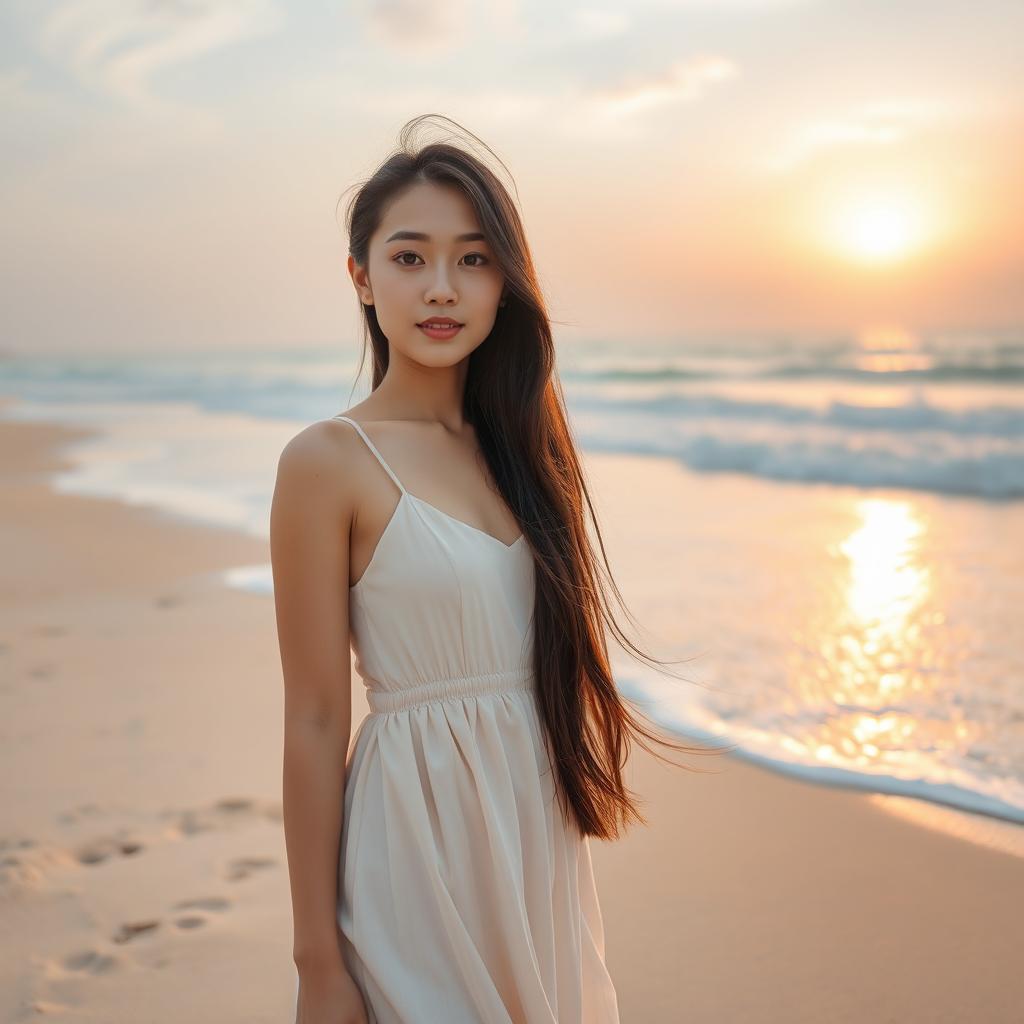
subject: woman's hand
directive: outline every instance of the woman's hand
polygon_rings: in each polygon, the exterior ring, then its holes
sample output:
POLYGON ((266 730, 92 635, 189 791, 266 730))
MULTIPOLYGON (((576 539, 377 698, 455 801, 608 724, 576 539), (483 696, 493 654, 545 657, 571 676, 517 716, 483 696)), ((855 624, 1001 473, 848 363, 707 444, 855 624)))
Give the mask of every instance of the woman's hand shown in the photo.
POLYGON ((365 1007, 360 990, 344 966, 343 960, 335 965, 299 973, 299 988, 295 1024, 369 1024, 365 1007))

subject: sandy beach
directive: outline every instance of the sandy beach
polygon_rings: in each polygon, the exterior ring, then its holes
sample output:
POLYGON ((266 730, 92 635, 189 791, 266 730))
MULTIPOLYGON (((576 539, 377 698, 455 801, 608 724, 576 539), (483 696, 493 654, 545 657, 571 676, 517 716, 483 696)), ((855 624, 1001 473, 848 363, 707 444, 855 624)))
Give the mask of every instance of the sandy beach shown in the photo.
MULTIPOLYGON (((196 526, 146 508, 57 493, 46 482, 62 461, 56 447, 76 435, 64 426, 2 422, 0 426, 0 541, 3 550, 0 697, 3 826, 0 835, 0 1019, 123 1022, 289 1022, 294 991, 289 897, 280 814, 281 684, 272 599, 223 586, 219 571, 267 561, 266 542, 231 530, 196 526)), ((1012 1022, 1024 1004, 1024 862, 1018 828, 967 815, 939 817, 918 803, 814 785, 758 768, 734 756, 690 758, 701 774, 662 764, 635 747, 628 778, 650 821, 615 843, 591 842, 606 926, 607 956, 625 1022, 1012 1022)), ((608 527, 612 561, 626 595, 648 592, 654 547, 634 553, 622 524, 639 514, 658 518, 649 496, 658 479, 657 462, 596 455, 587 460, 608 527)), ((670 485, 695 504, 698 476, 678 474, 670 485)), ((354 674, 353 730, 367 710, 354 674)))

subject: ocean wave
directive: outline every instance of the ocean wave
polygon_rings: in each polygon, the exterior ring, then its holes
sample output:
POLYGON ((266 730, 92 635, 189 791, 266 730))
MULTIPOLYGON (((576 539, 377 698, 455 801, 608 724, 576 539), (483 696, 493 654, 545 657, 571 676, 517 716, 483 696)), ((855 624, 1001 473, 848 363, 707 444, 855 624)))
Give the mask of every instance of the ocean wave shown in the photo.
POLYGON ((590 395, 574 406, 580 438, 589 449, 669 456, 698 471, 744 473, 772 479, 870 487, 894 487, 997 499, 1024 497, 1024 408, 997 407, 956 410, 939 407, 925 401, 890 407, 860 405, 848 400, 834 400, 819 409, 773 401, 751 401, 715 395, 671 396, 610 404, 590 395))
POLYGON ((562 374, 569 380, 581 383, 644 383, 729 380, 811 380, 877 384, 946 383, 1017 384, 1024 382, 1024 363, 1017 361, 990 364, 939 364, 928 366, 888 367, 878 370, 867 366, 836 365, 825 362, 798 362, 758 366, 751 361, 709 360, 700 368, 690 365, 669 364, 631 366, 575 367, 562 374))

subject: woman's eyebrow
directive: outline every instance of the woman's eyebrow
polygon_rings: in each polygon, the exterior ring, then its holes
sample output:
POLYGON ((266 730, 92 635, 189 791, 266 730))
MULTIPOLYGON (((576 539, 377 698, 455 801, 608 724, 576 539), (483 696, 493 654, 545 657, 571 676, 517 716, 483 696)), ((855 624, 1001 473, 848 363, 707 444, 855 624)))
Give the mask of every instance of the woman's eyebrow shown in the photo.
MULTIPOLYGON (((427 234, 420 232, 405 230, 401 230, 394 233, 386 239, 386 243, 396 240, 414 240, 428 242, 432 241, 431 237, 427 234)), ((455 242, 482 241, 486 241, 485 236, 480 232, 470 232, 455 236, 455 242)))

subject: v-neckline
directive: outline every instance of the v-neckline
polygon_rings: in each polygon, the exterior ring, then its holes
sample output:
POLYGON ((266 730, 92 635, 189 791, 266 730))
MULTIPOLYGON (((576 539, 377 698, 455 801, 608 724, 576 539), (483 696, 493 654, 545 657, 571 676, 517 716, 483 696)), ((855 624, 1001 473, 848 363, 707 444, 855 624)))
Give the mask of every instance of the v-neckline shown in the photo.
POLYGON ((356 420, 343 414, 338 414, 331 418, 347 422, 354 427, 378 462, 399 489, 400 497, 389 523, 395 519, 399 506, 407 498, 457 524, 487 539, 509 553, 516 548, 526 537, 522 532, 509 544, 480 528, 476 527, 441 509, 427 500, 409 492, 384 458, 361 424, 356 420))
POLYGON ((525 535, 521 532, 510 544, 484 530, 466 522, 440 508, 428 501, 404 489, 400 498, 407 498, 433 511, 451 521, 482 536, 507 551, 511 551, 525 539, 525 535))

